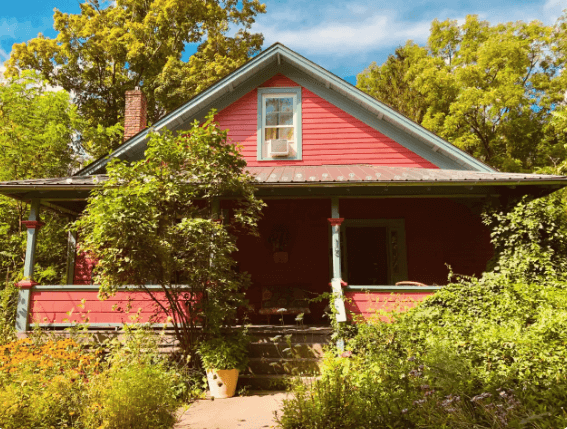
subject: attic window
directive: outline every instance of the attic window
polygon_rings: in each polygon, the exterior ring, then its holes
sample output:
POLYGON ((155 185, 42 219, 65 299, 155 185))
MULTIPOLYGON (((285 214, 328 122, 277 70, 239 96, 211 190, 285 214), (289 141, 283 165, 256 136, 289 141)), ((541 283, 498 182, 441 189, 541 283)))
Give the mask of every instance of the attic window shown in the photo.
POLYGON ((258 88, 258 122, 257 126, 258 134, 258 160, 300 160, 302 155, 301 140, 301 88, 258 88))

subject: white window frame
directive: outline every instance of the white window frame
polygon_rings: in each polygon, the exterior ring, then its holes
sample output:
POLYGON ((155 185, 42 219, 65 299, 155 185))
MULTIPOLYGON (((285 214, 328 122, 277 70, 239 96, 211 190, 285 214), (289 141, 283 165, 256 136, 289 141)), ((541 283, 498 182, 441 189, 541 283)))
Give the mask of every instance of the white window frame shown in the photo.
MULTIPOLYGON (((302 133, 301 126, 302 122, 301 115, 301 87, 280 87, 276 88, 258 88, 258 104, 257 127, 257 161, 277 161, 298 160, 302 160, 302 133), (281 157, 277 157, 263 156, 263 148, 265 144, 264 138, 266 129, 266 98, 293 98, 293 118, 294 140, 296 151, 295 156, 281 157)), ((290 126, 276 126, 272 128, 285 128, 290 126)))

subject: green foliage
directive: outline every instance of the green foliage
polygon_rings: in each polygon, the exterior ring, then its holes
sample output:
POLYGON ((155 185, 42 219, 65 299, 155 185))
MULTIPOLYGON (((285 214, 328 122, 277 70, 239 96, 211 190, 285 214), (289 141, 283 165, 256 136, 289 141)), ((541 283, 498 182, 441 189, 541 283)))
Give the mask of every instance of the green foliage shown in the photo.
POLYGON ((238 369, 242 371, 246 368, 248 361, 248 347, 249 339, 244 333, 238 332, 224 335, 220 337, 214 337, 200 342, 198 349, 198 353, 203 363, 205 369, 225 370, 232 369, 238 369))
POLYGON ((281 421, 284 428, 387 427, 393 428, 460 427, 497 428, 518 427, 549 428, 564 427, 567 422, 567 372, 563 363, 567 355, 567 334, 562 327, 567 317, 567 284, 553 281, 534 283, 512 283, 503 275, 488 274, 479 280, 449 285, 414 309, 395 318, 394 323, 384 323, 378 318, 371 324, 359 324, 357 335, 346 344, 351 357, 326 356, 322 378, 309 389, 297 388, 293 398, 285 403, 281 421))
POLYGON ((495 271, 503 273, 512 280, 523 279, 534 281, 538 279, 563 278, 567 275, 567 208, 561 194, 557 192, 547 197, 531 200, 525 197, 509 210, 491 210, 483 214, 483 221, 491 230, 491 240, 494 246, 495 252, 491 268, 495 271))
POLYGON ((122 341, 115 339, 98 344, 91 338, 82 336, 80 343, 72 339, 51 339, 41 331, 36 337, 11 342, 0 348, 0 420, 4 429, 38 429, 65 428, 88 429, 97 428, 120 429, 143 428, 170 428, 174 425, 180 398, 188 399, 183 373, 168 361, 167 356, 159 353, 158 347, 161 337, 145 329, 136 327, 126 327, 122 341), (79 344, 89 343, 88 347, 79 344))
POLYGON ((254 197, 254 178, 244 170, 246 164, 237 147, 227 142, 227 132, 219 129, 213 121, 213 111, 203 125, 196 122, 186 135, 175 137, 168 132, 151 134, 145 159, 131 164, 117 160, 108 165, 108 180, 92 194, 84 215, 78 222, 83 238, 83 250, 97 256, 96 280, 101 286, 101 294, 113 293, 120 285, 132 285, 149 293, 161 313, 169 317, 184 351, 193 356, 198 335, 203 332, 208 336, 220 336, 222 328, 235 322, 237 307, 244 303, 243 289, 248 285, 249 275, 236 271, 232 253, 236 251, 235 231, 254 232, 263 203, 254 197), (228 194, 236 199, 228 217, 219 222, 211 218, 212 200, 228 194), (147 284, 161 285, 159 292, 145 288, 147 284), (167 304, 160 300, 160 294, 166 298, 167 304), (203 330, 195 330, 198 324, 203 330))
POLYGON ((60 86, 73 94, 80 114, 88 123, 90 131, 99 128, 95 136, 84 135, 84 147, 94 156, 104 156, 121 142, 120 129, 116 126, 124 115, 125 91, 140 86, 148 99, 148 119, 153 124, 163 115, 241 65, 261 47, 263 36, 249 32, 256 15, 265 11, 265 7, 256 0, 229 0, 200 2, 180 0, 120 0, 113 2, 87 0, 80 4, 81 11, 78 15, 54 11, 54 25, 57 35, 53 40, 42 35, 27 42, 14 45, 8 64, 8 74, 17 75, 20 70, 36 70, 53 85, 60 86), (197 52, 185 64, 181 59, 186 43, 200 43, 197 52), (232 34, 228 36, 229 26, 232 34))
POLYGON ((102 427, 110 429, 143 428, 172 428, 176 420, 175 413, 179 405, 176 395, 181 376, 168 362, 166 356, 159 354, 158 347, 160 337, 143 329, 130 330, 126 328, 126 341, 113 340, 110 344, 111 351, 105 363, 103 371, 94 376, 89 387, 89 405, 83 410, 82 423, 86 429, 102 427))
POLYGON ((380 66, 373 62, 370 66, 357 76, 357 87, 400 112, 417 123, 421 123, 429 104, 424 95, 412 83, 408 78, 408 71, 414 64, 427 56, 427 49, 419 46, 409 40, 405 46, 397 48, 394 54, 389 56, 385 63, 380 66))
POLYGON ((563 110, 563 95, 567 87, 564 74, 566 45, 563 41, 567 30, 561 18, 553 28, 536 21, 492 25, 470 14, 461 26, 454 20, 433 21, 427 47, 420 47, 411 42, 400 48, 381 66, 372 65, 358 76, 358 87, 395 108, 458 147, 498 169, 509 171, 531 171, 537 167, 553 165, 566 159, 565 134, 558 121, 551 123, 553 109, 563 110))
MULTIPOLYGON (((16 180, 69 175, 76 163, 73 158, 73 146, 76 133, 80 132, 82 124, 67 92, 50 90, 47 84, 37 73, 26 71, 19 76, 9 79, 0 85, 0 181, 16 180)), ((25 252, 26 227, 22 227, 21 221, 27 218, 28 209, 27 204, 1 196, 0 201, 0 285, 1 302, 0 307, 0 332, 5 334, 4 339, 8 340, 13 329, 16 306, 13 283, 21 279, 25 252)), ((59 283, 63 280, 67 243, 67 217, 54 212, 47 212, 42 216, 46 225, 41 231, 36 256, 36 280, 49 284, 59 283)))
POLYGON ((15 339, 15 329, 16 313, 18 294, 18 290, 12 282, 7 282, 1 290, 0 288, 0 346, 15 339))
POLYGON ((47 177, 59 177, 69 175, 72 167, 72 145, 75 133, 80 129, 80 122, 75 108, 72 104, 68 93, 64 91, 50 91, 47 86, 47 82, 42 80, 38 73, 26 71, 19 77, 13 77, 4 84, 0 84, 0 181, 47 177))

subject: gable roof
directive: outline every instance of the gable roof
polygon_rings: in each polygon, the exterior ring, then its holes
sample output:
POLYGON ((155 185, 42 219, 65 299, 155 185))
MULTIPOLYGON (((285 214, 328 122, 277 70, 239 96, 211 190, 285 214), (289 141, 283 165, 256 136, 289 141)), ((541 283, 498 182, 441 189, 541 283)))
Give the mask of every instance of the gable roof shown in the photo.
POLYGON ((148 135, 151 130, 158 131, 165 128, 175 131, 186 130, 195 119, 201 120, 211 108, 223 109, 274 75, 281 73, 365 123, 442 169, 465 170, 483 172, 494 172, 495 170, 381 102, 328 71, 279 43, 275 43, 239 68, 158 121, 152 127, 142 131, 125 142, 109 155, 101 158, 79 171, 76 175, 103 174, 107 162, 114 157, 130 160, 143 159, 148 135))

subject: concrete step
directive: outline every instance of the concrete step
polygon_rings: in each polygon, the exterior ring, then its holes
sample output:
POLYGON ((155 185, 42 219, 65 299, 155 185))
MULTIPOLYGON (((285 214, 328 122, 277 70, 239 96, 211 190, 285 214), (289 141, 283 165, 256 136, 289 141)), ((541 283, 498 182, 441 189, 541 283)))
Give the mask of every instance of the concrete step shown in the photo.
POLYGON ((311 376, 320 374, 319 363, 319 359, 309 358, 288 359, 276 358, 251 358, 249 361, 248 368, 242 374, 271 375, 280 375, 311 376))
POLYGON ((237 389, 244 388, 251 390, 271 391, 286 390, 294 382, 301 381, 309 384, 314 382, 318 378, 312 376, 292 377, 288 375, 261 375, 243 374, 239 376, 237 389))
POLYGON ((249 344, 249 358, 322 358, 324 351, 325 343, 311 343, 313 342, 303 343, 271 342, 256 341, 249 344))

